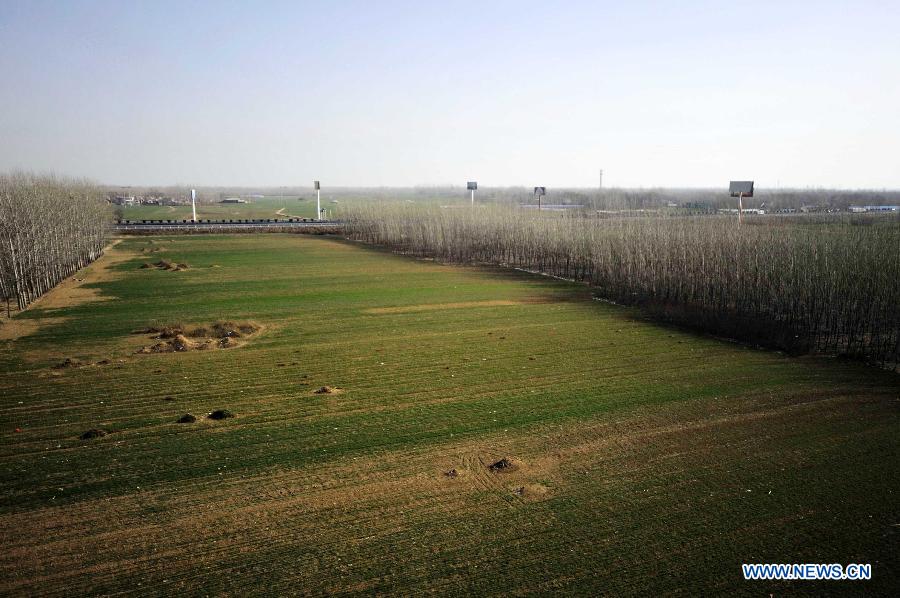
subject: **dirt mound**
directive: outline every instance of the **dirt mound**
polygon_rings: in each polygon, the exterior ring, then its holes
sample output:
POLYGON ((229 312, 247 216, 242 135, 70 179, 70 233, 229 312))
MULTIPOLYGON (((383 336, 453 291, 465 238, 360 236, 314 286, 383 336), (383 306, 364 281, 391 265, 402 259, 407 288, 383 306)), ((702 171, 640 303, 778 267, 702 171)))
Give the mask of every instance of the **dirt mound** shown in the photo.
POLYGON ((209 419, 217 420, 221 420, 236 417, 233 413, 227 410, 223 409, 212 411, 208 416, 209 419))
POLYGON ((259 331, 260 327, 252 323, 239 323, 224 321, 220 321, 212 324, 212 336, 219 338, 239 338, 253 334, 259 331))
POLYGON ((335 387, 327 386, 322 386, 313 391, 315 395, 316 394, 335 394, 340 393, 343 389, 335 387))
POLYGON ((509 471, 514 468, 514 464, 511 459, 505 457, 487 466, 491 471, 498 472, 509 471))
POLYGON ((190 265, 185 263, 177 263, 164 259, 162 259, 157 262, 151 264, 146 262, 139 267, 139 269, 151 269, 155 268, 160 270, 171 271, 182 271, 190 268, 190 265))
POLYGON ((67 358, 59 363, 53 366, 54 369, 60 369, 77 368, 82 367, 86 364, 75 358, 67 358))
POLYGON ((177 421, 179 423, 193 423, 197 421, 197 418, 193 415, 188 413, 180 417, 177 421))
POLYGON ((459 474, 458 471, 454 468, 444 472, 445 477, 454 478, 458 477, 459 474))
POLYGON ((172 338, 184 332, 184 327, 180 324, 172 324, 174 325, 148 327, 139 329, 132 331, 132 334, 153 334, 158 335, 154 338, 172 338))
POLYGON ((154 326, 135 330, 132 334, 150 334, 155 339, 165 341, 156 344, 143 347, 136 352, 141 354, 183 352, 193 350, 202 350, 216 348, 231 348, 243 344, 236 339, 243 339, 256 333, 261 330, 261 326, 250 322, 239 323, 223 321, 219 321, 207 326, 186 327, 182 324, 174 324, 163 326, 154 326))
POLYGON ((197 343, 178 333, 172 338, 163 342, 150 346, 145 346, 136 352, 142 354, 155 353, 163 353, 184 352, 195 349, 201 348, 201 343, 197 343))
POLYGON ((101 429, 90 429, 81 434, 79 438, 82 440, 86 440, 98 438, 105 436, 107 432, 101 429))

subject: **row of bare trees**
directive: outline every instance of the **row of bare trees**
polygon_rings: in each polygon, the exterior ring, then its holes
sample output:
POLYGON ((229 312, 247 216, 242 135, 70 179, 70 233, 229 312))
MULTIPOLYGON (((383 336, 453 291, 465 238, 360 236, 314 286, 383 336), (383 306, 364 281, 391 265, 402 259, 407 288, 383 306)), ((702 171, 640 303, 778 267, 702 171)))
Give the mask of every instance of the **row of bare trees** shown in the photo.
POLYGON ((489 263, 522 268, 591 284, 599 296, 619 303, 638 304, 668 319, 712 332, 797 352, 809 351, 860 356, 896 366, 900 349, 900 228, 897 218, 823 219, 760 217, 739 226, 734 218, 721 217, 596 219, 503 208, 457 209, 359 204, 344 210, 347 232, 352 238, 393 248, 400 252, 465 263, 489 263))
POLYGON ((52 288, 61 281, 100 256, 108 236, 111 213, 100 189, 89 182, 52 176, 24 173, 0 174, 0 297, 14 300, 20 310, 52 288))

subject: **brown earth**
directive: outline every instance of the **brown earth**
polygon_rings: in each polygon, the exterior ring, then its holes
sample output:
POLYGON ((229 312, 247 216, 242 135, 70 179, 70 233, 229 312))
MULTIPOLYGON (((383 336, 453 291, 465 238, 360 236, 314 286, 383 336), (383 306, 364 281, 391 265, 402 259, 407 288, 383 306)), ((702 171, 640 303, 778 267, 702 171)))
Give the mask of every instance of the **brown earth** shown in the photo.
POLYGON ((136 253, 129 251, 125 251, 117 247, 121 243, 121 239, 116 239, 104 250, 104 255, 94 262, 60 283, 50 291, 32 303, 27 309, 38 308, 44 310, 67 308, 90 302, 112 300, 116 297, 104 295, 98 288, 86 288, 87 285, 119 279, 124 275, 112 268, 135 257, 136 253))
POLYGON ((12 319, 5 319, 0 322, 0 341, 14 341, 22 337, 28 336, 35 333, 43 327, 58 324, 66 321, 66 318, 58 317, 26 318, 19 318, 15 317, 12 319))

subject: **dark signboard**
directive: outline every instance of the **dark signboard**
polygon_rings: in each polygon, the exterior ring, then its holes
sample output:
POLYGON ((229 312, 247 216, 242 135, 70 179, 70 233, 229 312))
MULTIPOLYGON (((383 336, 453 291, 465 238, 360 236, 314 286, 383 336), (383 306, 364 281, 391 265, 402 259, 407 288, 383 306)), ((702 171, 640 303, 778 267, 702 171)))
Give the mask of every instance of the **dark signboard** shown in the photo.
POLYGON ((747 197, 753 197, 754 183, 753 181, 731 181, 729 187, 730 197, 736 197, 740 196, 747 197))

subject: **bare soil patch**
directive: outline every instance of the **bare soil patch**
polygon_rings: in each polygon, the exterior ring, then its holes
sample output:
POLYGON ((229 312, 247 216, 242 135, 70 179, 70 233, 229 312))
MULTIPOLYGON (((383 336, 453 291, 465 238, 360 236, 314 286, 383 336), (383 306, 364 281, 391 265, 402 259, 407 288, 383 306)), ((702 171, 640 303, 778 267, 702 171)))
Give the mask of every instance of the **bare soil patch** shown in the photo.
POLYGON ((105 250, 104 255, 69 278, 63 281, 47 293, 30 304, 27 309, 37 307, 43 309, 57 309, 66 308, 90 302, 112 300, 116 297, 102 294, 102 290, 95 288, 86 288, 86 285, 119 279, 123 274, 113 269, 117 265, 132 259, 137 253, 130 251, 124 251, 116 246, 122 241, 118 239, 110 244, 105 250))
POLYGON ((233 413, 228 410, 224 409, 220 409, 212 412, 207 416, 209 419, 216 420, 222 420, 236 417, 233 413))
POLYGON ((182 271, 190 268, 191 266, 186 263, 178 263, 163 259, 154 263, 144 262, 138 269, 154 269, 168 271, 182 271))
POLYGON ((259 325, 251 322, 240 323, 224 321, 220 321, 209 325, 202 325, 189 327, 181 324, 148 327, 134 331, 133 334, 150 335, 151 338, 160 342, 142 347, 135 352, 141 354, 185 352, 193 350, 202 350, 232 348, 242 345, 245 340, 259 332, 263 328, 259 325))
POLYGON ((517 468, 515 464, 509 457, 504 457, 487 466, 491 471, 498 472, 508 472, 513 471, 517 468))
POLYGON ((66 318, 57 317, 39 318, 14 318, 12 319, 5 319, 0 322, 0 341, 14 341, 20 338, 34 334, 43 327, 58 324, 64 322, 66 318))
POLYGON ((67 369, 78 368, 83 367, 90 364, 82 362, 76 358, 67 357, 63 361, 51 366, 55 369, 67 369))
POLYGON ((326 394, 338 394, 342 393, 344 389, 336 387, 326 386, 321 386, 313 391, 313 394, 319 394, 317 395, 326 394))
MULTIPOLYGON (((111 359, 102 359, 96 362, 84 361, 77 358, 67 357, 66 358, 50 367, 57 370, 72 369, 93 366, 105 366, 114 364, 111 359)), ((125 363, 124 360, 119 360, 119 363, 125 363)))
POLYGON ((90 429, 81 434, 79 438, 82 440, 87 440, 99 438, 107 435, 109 433, 103 429, 90 429))
POLYGON ((411 313, 425 311, 457 309, 461 309, 473 307, 488 307, 509 306, 524 305, 533 303, 536 301, 512 300, 489 300, 485 301, 476 301, 447 303, 425 304, 402 306, 364 309, 364 313, 377 314, 386 314, 411 313))

